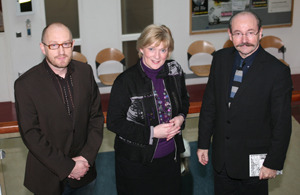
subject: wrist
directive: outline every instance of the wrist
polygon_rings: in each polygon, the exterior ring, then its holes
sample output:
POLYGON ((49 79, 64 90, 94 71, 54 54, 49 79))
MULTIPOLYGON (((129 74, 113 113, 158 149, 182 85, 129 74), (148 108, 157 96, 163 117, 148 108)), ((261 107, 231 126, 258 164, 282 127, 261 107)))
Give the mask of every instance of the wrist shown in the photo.
POLYGON ((179 113, 178 116, 182 116, 185 121, 186 117, 183 113, 179 113))

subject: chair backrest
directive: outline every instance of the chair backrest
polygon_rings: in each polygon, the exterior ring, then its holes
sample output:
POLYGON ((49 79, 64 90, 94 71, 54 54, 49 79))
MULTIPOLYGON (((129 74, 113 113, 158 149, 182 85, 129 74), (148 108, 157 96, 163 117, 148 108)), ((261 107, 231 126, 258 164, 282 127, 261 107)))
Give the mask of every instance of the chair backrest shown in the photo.
POLYGON ((72 55, 72 59, 75 60, 85 63, 87 63, 87 59, 84 55, 79 52, 75 51, 73 51, 72 55))
POLYGON ((214 47, 210 42, 202 40, 200 40, 193 42, 188 48, 188 61, 191 57, 191 56, 197 53, 207 53, 213 55, 214 51, 215 53, 215 49, 214 47))
POLYGON ((102 50, 97 54, 96 59, 96 69, 104 62, 109 60, 113 60, 118 61, 123 64, 124 67, 125 65, 125 57, 123 53, 117 49, 115 48, 107 48, 102 50))
POLYGON ((267 36, 263 37, 260 41, 261 46, 265 49, 268 48, 277 48, 278 50, 278 52, 282 53, 283 57, 282 61, 280 58, 281 61, 287 65, 288 65, 285 61, 284 56, 284 52, 285 54, 286 49, 281 39, 275 36, 267 36))
POLYGON ((273 36, 266 36, 262 38, 260 42, 261 46, 265 49, 266 48, 273 47, 279 49, 283 47, 284 47, 284 45, 281 39, 277 37, 273 36))
POLYGON ((202 53, 204 53, 212 55, 215 53, 215 49, 213 45, 210 42, 202 40, 200 40, 193 42, 188 48, 187 54, 188 58, 188 68, 195 74, 199 76, 208 76, 209 74, 211 65, 210 64, 206 65, 198 65, 192 66, 190 65, 190 61, 191 57, 195 54, 202 53))
POLYGON ((233 44, 233 42, 229 39, 224 43, 223 48, 227 48, 235 46, 233 44))
MULTIPOLYGON (((98 67, 103 63, 111 60, 120 62, 123 66, 123 70, 125 66, 125 57, 123 53, 117 49, 115 48, 107 48, 102 50, 97 54, 95 62, 96 64, 96 70, 98 73, 98 67)), ((114 81, 119 74, 121 73, 119 71, 118 73, 100 74, 98 76, 99 80, 105 85, 113 85, 114 81)), ((115 64, 114 62, 113 64, 115 64)))

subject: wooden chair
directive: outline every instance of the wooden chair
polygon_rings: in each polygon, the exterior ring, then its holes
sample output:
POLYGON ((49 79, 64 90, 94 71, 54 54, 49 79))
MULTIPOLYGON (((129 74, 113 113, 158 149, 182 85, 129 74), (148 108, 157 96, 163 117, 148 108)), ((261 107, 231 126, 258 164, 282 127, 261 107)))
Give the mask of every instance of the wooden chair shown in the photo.
POLYGON ((282 53, 283 58, 279 60, 288 66, 289 66, 288 63, 285 62, 284 58, 284 54, 286 50, 282 41, 280 38, 273 36, 265 36, 267 37, 263 37, 260 41, 261 46, 265 49, 268 48, 277 48, 279 53, 282 53))
POLYGON ((235 46, 233 44, 233 42, 229 39, 224 43, 223 48, 227 48, 235 46))
MULTIPOLYGON (((124 68, 125 66, 125 57, 122 52, 117 49, 113 48, 107 48, 102 50, 97 54, 96 59, 96 71, 100 65, 104 62, 111 60, 120 62, 123 66, 124 68)), ((102 74, 97 75, 102 83, 106 85, 113 85, 113 83, 116 78, 121 72, 118 73, 102 74)), ((114 63, 113 65, 115 65, 114 63)), ((118 64, 119 66, 119 63, 118 64)))
POLYGON ((75 60, 85 63, 87 63, 87 59, 84 55, 79 52, 75 51, 73 51, 72 55, 72 59, 75 60))
POLYGON ((190 70, 194 72, 194 74, 195 74, 199 76, 208 76, 210 72, 210 70, 211 64, 205 65, 195 65, 191 66, 190 63, 190 59, 194 54, 201 53, 207 53, 213 55, 215 51, 215 49, 213 45, 209 42, 201 40, 200 40, 193 42, 188 48, 188 53, 187 51, 188 59, 188 66, 190 70))

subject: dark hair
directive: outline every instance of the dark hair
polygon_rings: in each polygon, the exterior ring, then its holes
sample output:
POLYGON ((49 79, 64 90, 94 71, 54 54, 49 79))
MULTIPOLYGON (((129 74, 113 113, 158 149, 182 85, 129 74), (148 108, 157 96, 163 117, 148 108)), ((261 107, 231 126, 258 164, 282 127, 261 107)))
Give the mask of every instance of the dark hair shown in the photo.
POLYGON ((74 39, 72 37, 72 33, 70 29, 68 27, 61 23, 57 22, 53 23, 52 23, 48 25, 43 29, 41 39, 42 44, 44 41, 44 37, 48 28, 51 26, 55 25, 58 26, 62 26, 66 27, 69 31, 71 36, 71 39, 74 39))
POLYGON ((231 30, 232 26, 232 20, 237 16, 243 14, 249 14, 255 17, 257 22, 258 30, 259 31, 261 27, 261 20, 257 14, 253 12, 249 11, 245 10, 247 11, 243 11, 235 14, 230 18, 229 22, 229 26, 228 29, 229 27, 231 34, 232 32, 232 28, 231 30))

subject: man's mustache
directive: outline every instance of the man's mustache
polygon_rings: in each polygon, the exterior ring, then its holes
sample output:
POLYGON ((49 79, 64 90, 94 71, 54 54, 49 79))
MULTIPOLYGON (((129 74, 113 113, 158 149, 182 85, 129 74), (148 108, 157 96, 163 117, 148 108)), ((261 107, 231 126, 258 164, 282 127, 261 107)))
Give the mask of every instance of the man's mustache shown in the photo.
POLYGON ((236 47, 249 46, 253 46, 254 48, 254 45, 250 43, 240 43, 242 44, 238 44, 236 47))
POLYGON ((60 55, 59 55, 54 58, 64 57, 68 57, 68 55, 64 54, 60 55))

